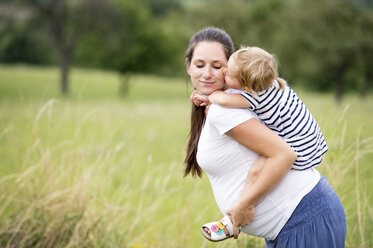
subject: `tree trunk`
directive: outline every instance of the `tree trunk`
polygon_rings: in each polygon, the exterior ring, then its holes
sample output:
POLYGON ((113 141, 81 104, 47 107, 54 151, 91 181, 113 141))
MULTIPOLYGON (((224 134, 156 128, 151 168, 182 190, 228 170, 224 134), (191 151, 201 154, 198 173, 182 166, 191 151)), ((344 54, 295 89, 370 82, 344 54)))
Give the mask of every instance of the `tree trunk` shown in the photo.
POLYGON ((341 69, 341 67, 339 67, 339 68, 335 70, 334 75, 332 75, 332 78, 334 87, 335 99, 338 105, 339 104, 340 104, 342 100, 343 94, 343 75, 341 69))
POLYGON ((345 60, 341 62, 338 67, 335 68, 333 78, 333 82, 335 90, 335 97, 337 104, 340 104, 342 102, 343 94, 343 86, 344 86, 343 82, 345 71, 348 66, 348 62, 349 61, 345 60))
POLYGON ((61 74, 60 83, 61 91, 63 95, 67 95, 69 93, 68 80, 70 64, 70 59, 68 53, 69 52, 61 51, 59 52, 60 60, 60 76, 61 74))
MULTIPOLYGON (((61 76, 60 81, 60 86, 61 92, 63 95, 67 95, 69 93, 69 89, 68 85, 69 85, 68 77, 71 60, 73 52, 73 51, 72 47, 69 47, 64 29, 64 24, 59 22, 58 18, 54 19, 52 19, 52 34, 56 48, 57 48, 59 58, 60 76, 61 76)), ((73 42, 70 43, 74 44, 73 42)))
POLYGON ((335 98, 337 103, 340 104, 342 100, 343 94, 343 85, 342 78, 339 74, 334 80, 335 90, 335 98))
POLYGON ((120 80, 119 95, 123 97, 127 96, 129 92, 130 83, 130 79, 131 75, 128 71, 127 73, 120 73, 120 80))
POLYGON ((369 73, 371 72, 365 71, 364 83, 362 91, 362 94, 361 94, 363 98, 366 98, 368 95, 370 88, 371 85, 373 80, 372 74, 369 73))

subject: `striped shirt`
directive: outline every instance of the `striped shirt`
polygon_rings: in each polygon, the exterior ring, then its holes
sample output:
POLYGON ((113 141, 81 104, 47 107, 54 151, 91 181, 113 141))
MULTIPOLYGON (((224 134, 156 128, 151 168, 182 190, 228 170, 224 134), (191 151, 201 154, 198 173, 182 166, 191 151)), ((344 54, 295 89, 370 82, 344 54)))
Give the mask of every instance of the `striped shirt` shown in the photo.
POLYGON ((327 145, 320 128, 308 109, 291 88, 287 87, 283 90, 278 89, 274 84, 270 89, 261 92, 256 95, 245 92, 240 93, 250 104, 252 109, 265 124, 268 127, 285 140, 294 150, 297 154, 297 158, 292 167, 298 170, 303 170, 320 164, 322 160, 322 156, 328 149, 327 145))

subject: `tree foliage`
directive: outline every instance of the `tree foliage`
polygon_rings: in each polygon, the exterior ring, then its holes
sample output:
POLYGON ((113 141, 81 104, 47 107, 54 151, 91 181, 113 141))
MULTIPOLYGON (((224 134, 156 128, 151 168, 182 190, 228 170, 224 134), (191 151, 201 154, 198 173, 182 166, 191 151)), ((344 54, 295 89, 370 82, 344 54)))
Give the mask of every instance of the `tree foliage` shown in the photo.
POLYGON ((280 62, 280 74, 289 81, 290 85, 301 85, 313 90, 324 91, 334 90, 338 102, 342 99, 343 93, 347 91, 358 91, 366 93, 372 83, 371 71, 369 67, 372 63, 373 33, 372 24, 373 11, 366 5, 351 1, 317 0, 313 1, 297 0, 290 0, 286 1, 276 0, 250 1, 246 0, 228 1, 212 0, 207 2, 205 8, 195 8, 194 12, 189 17, 196 30, 207 23, 224 28, 232 36, 237 49, 240 45, 257 46, 261 47, 272 53, 276 54, 280 62))
MULTIPOLYGON (((216 26, 225 29, 232 37, 238 49, 240 45, 259 46, 278 56, 280 63, 280 74, 292 85, 297 85, 320 91, 335 91, 338 101, 346 91, 368 92, 371 87, 373 79, 372 67, 373 55, 373 7, 369 1, 357 0, 316 0, 312 1, 300 0, 206 0, 202 1, 156 0, 68 0, 64 1, 50 0, 15 0, 23 11, 35 13, 35 9, 44 14, 32 19, 40 21, 19 20, 16 26, 4 18, 1 10, 4 5, 0 5, 0 62, 52 63, 55 58, 61 59, 65 53, 70 64, 103 68, 119 71, 123 76, 133 73, 161 73, 169 75, 180 75, 184 73, 184 53, 191 35, 203 27, 216 26), (63 35, 46 36, 46 30, 57 30, 56 23, 63 35), (55 49, 53 53, 51 45, 64 44, 65 49, 55 49), (51 7, 55 12, 44 11, 51 7)), ((15 1, 3 0, 9 3, 15 1)))

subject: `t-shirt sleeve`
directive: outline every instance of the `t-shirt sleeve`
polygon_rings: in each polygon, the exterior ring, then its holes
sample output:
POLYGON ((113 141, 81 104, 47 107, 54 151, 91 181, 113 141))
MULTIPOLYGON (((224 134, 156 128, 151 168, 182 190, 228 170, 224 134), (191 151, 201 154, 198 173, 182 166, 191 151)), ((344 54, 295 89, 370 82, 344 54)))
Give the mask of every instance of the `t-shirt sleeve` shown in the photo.
POLYGON ((254 110, 258 108, 259 103, 257 99, 252 95, 246 92, 241 92, 240 95, 244 97, 250 104, 251 105, 250 109, 254 110))
POLYGON ((210 118, 210 122, 215 126, 221 136, 233 128, 239 125, 252 118, 255 118, 253 113, 248 109, 230 108, 225 108, 218 105, 216 105, 212 104, 209 110, 209 112, 207 118, 210 118))

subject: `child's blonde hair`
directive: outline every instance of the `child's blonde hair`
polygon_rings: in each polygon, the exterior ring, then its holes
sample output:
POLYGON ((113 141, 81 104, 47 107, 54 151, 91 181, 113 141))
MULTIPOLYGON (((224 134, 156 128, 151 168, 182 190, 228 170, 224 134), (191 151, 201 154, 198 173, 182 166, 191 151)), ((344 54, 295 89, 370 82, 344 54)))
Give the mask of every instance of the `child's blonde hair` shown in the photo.
POLYGON ((231 56, 237 64, 237 77, 240 84, 249 92, 256 93, 260 92, 264 90, 268 90, 273 84, 276 79, 280 89, 284 89, 286 85, 286 81, 278 76, 278 70, 277 72, 278 63, 275 55, 270 54, 264 50, 260 48, 256 47, 242 47, 231 56))

